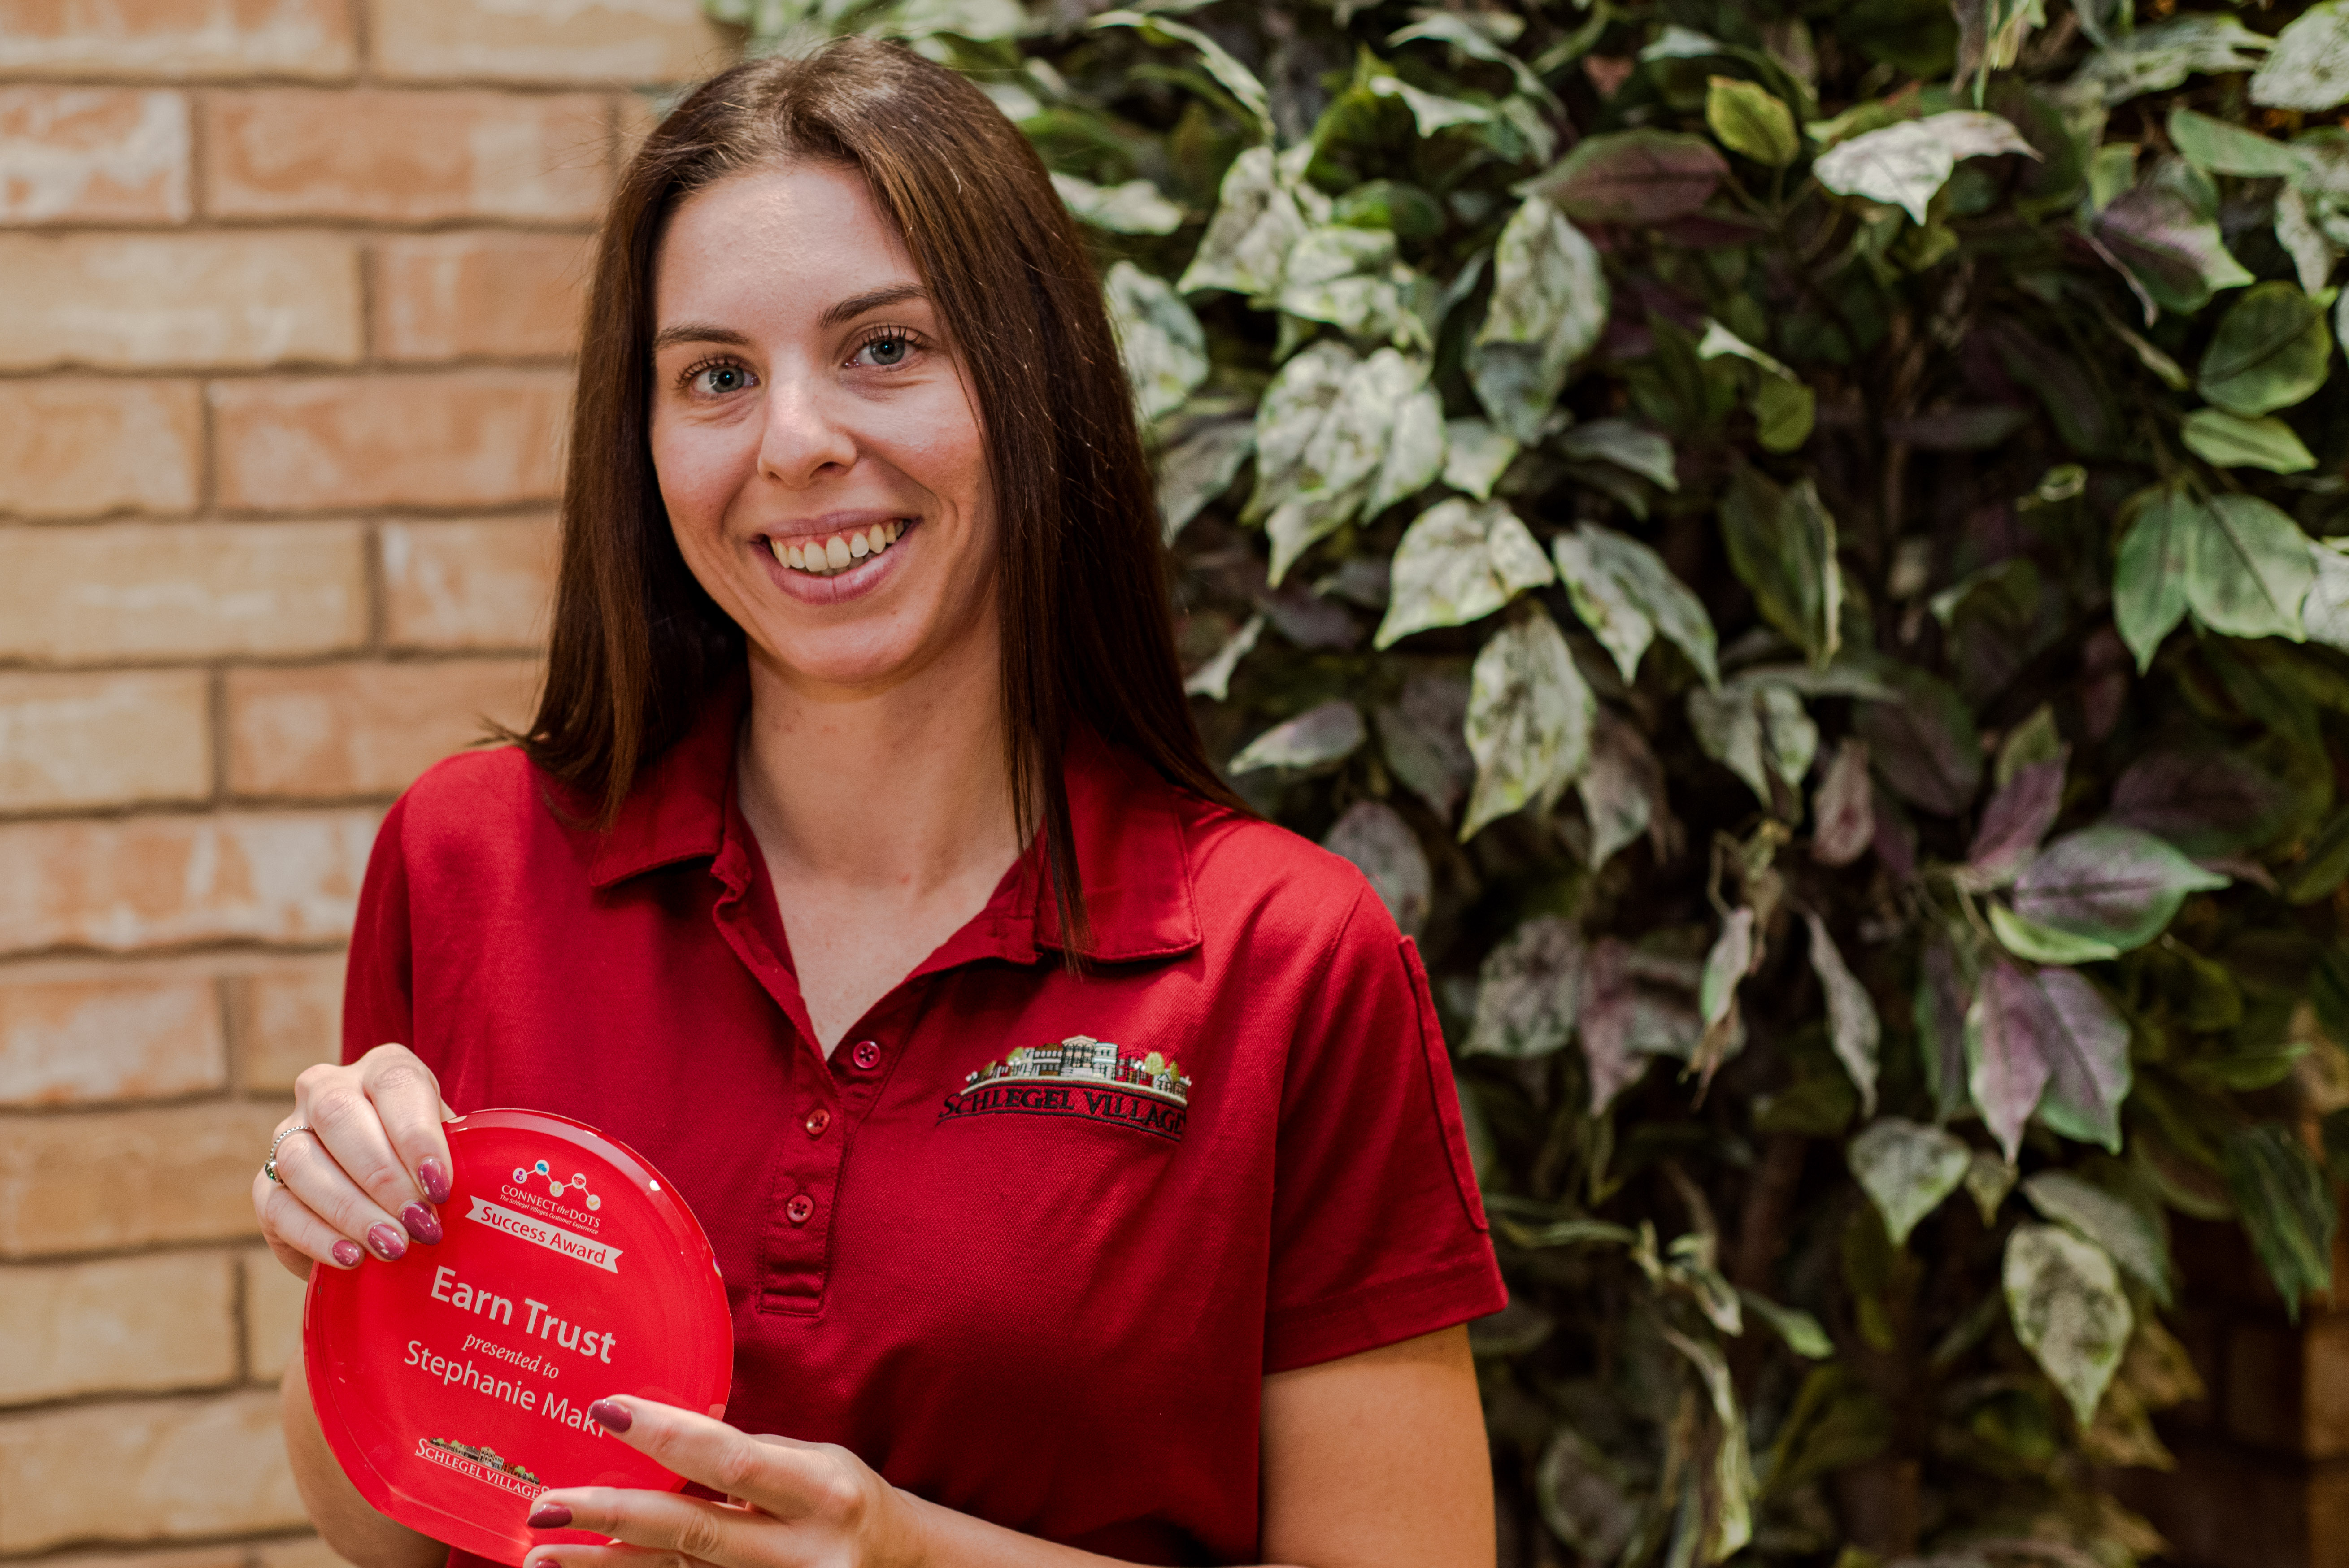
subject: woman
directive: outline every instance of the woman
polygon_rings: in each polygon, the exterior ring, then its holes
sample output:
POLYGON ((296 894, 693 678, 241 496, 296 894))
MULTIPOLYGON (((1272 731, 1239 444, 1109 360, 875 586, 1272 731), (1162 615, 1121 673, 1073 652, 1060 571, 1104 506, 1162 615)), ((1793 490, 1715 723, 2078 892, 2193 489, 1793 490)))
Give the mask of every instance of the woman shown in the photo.
MULTIPOLYGON (((539 1548, 530 1568, 615 1568, 651 1553, 726 1565, 1275 1561, 1327 1567, 1492 1561, 1489 1480, 1464 1321, 1503 1305, 1432 1008, 1414 953, 1354 869, 1245 812, 1206 763, 1179 687, 1147 469, 1094 273, 1038 159, 969 84, 896 46, 845 41, 812 58, 743 66, 705 85, 653 133, 624 178, 604 235, 580 373, 548 689, 527 737, 436 768, 387 817, 362 898, 347 994, 347 1065, 307 1072, 255 1202, 286 1266, 371 1267, 437 1241, 450 1174, 445 1110, 524 1104, 597 1124, 647 1154, 697 1209, 727 1276, 738 1357, 726 1423, 628 1397, 595 1407, 605 1428, 739 1506, 663 1493, 573 1488, 544 1495, 533 1523, 605 1533, 616 1544, 539 1548), (1014 1049, 1155 1075, 1146 1114, 1109 1116, 988 1085, 1014 1049)), ((286 1380, 287 1437, 305 1500, 330 1545, 365 1568, 427 1568, 444 1549, 368 1510, 326 1449, 297 1368, 286 1380)))

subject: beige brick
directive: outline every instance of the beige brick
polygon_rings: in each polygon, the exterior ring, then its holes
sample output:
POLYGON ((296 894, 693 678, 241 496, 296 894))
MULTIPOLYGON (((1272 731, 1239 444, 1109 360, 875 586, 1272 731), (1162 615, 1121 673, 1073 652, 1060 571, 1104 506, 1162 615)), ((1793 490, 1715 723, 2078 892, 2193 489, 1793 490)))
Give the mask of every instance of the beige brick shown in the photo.
POLYGON ((357 810, 141 818, 110 820, 62 820, 0 825, 0 953, 84 948, 120 951, 204 941, 313 943, 347 939, 378 813, 357 810))
POLYGON ((0 1360, 0 1403, 19 1404, 68 1396, 111 1392, 147 1392, 229 1384, 236 1379, 239 1357, 234 1311, 236 1258, 220 1252, 183 1252, 58 1265, 0 1267, 0 1344, 8 1347, 0 1360))
POLYGON ((0 1493, 10 1504, 0 1515, 0 1553, 22 1553, 87 1539, 128 1542, 293 1528, 307 1522, 285 1459, 274 1391, 246 1391, 205 1398, 153 1400, 65 1408, 0 1421, 0 1493))
POLYGON ((387 638, 395 647, 448 649, 534 647, 543 643, 546 634, 558 553, 559 526, 553 517, 389 522, 379 530, 387 638))
POLYGON ((0 811, 202 799, 212 791, 208 680, 201 671, 88 674, 0 674, 0 811))
POLYGON ((191 78, 260 76, 329 78, 349 75, 356 63, 356 36, 348 0, 0 0, 0 73, 14 76, 95 76, 191 78))
POLYGON ((191 511, 198 502, 202 439, 202 393, 197 382, 60 378, 0 381, 0 511, 35 518, 95 517, 119 511, 172 512, 191 511))
POLYGON ((0 235, 0 274, 10 281, 0 295, 0 368, 26 370, 73 366, 106 369, 152 369, 177 366, 260 367, 286 363, 349 363, 362 352, 357 246, 348 239, 317 233, 242 233, 0 235))
POLYGON ((302 956, 231 977, 224 981, 231 1030, 237 1056, 239 1080, 245 1092, 277 1092, 290 1096, 298 1073, 313 1064, 340 1059, 342 991, 345 960, 339 954, 302 956))
POLYGON ((254 1379, 274 1382, 299 1354, 305 1293, 305 1282, 294 1276, 265 1246, 243 1253, 246 1374, 254 1379))
POLYGON ((491 721, 513 727, 528 719, 541 666, 534 658, 234 670, 227 678, 228 788, 239 796, 288 799, 397 793, 432 764, 480 739, 491 721))
POLYGON ((322 217, 400 222, 485 218, 501 222, 582 222, 595 219, 606 191, 605 103, 598 95, 513 95, 485 91, 323 90, 284 88, 212 94, 203 107, 205 207, 217 218, 322 217))
POLYGON ((119 977, 28 981, 0 984, 0 1106, 13 1107, 161 1098, 218 1089, 226 1083, 226 1046, 220 999, 211 982, 201 977, 140 977, 127 974, 119 977))
MULTIPOLYGON (((251 1206, 250 1180, 261 1164, 276 1124, 292 1107, 217 1101, 180 1108, 12 1119, 0 1140, 0 1256, 18 1257, 131 1248, 158 1243, 255 1240, 259 1233, 251 1206)), ((0 1497, 16 1501, 5 1481, 0 1480, 0 1497)))
MULTIPOLYGON (((255 1568, 346 1568, 346 1563, 316 1535, 260 1543, 255 1552, 255 1568)), ((83 1568, 78 1563, 72 1568, 83 1568)))
POLYGON ((15 86, 0 88, 0 222, 182 222, 191 215, 189 112, 183 95, 169 91, 15 86))
POLYGON ((233 1542, 202 1547, 96 1553, 76 1552, 67 1558, 38 1559, 39 1568, 248 1568, 244 1545, 233 1542))
POLYGON ((214 383, 210 392, 216 413, 221 505, 239 509, 294 511, 390 505, 468 506, 548 500, 559 491, 558 443, 568 396, 568 377, 561 371, 474 370, 427 375, 214 383))
POLYGON ((355 522, 181 524, 117 523, 78 528, 22 528, 0 535, 8 571, 0 574, 0 656, 63 663, 135 658, 190 658, 242 655, 286 655, 331 652, 357 646, 367 635, 365 531, 355 522))
POLYGON ((294 1080, 313 1063, 343 1059, 343 955, 339 953, 312 953, 226 978, 222 985, 228 998, 228 1034, 237 1048, 237 1080, 248 1094, 294 1094, 294 1080))
POLYGON ((400 0, 371 7, 370 57, 377 69, 388 77, 659 83, 696 79, 731 62, 730 42, 708 21, 698 0, 400 0))
POLYGON ((376 247, 371 335, 376 354, 395 361, 435 361, 467 357, 559 358, 575 351, 582 302, 592 261, 592 240, 585 236, 484 232, 395 237, 376 247))

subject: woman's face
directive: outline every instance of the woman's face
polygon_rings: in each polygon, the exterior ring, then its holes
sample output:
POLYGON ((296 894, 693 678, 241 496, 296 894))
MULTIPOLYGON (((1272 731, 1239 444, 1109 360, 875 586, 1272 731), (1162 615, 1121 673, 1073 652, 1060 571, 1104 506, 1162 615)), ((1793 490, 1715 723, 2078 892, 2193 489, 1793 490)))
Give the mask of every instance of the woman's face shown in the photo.
POLYGON ((950 659, 995 657, 994 573, 998 544, 980 423, 947 337, 905 250, 852 170, 797 162, 731 177, 693 194, 676 208, 657 259, 651 445, 662 496, 683 557, 697 579, 786 679, 803 690, 885 687, 950 659))

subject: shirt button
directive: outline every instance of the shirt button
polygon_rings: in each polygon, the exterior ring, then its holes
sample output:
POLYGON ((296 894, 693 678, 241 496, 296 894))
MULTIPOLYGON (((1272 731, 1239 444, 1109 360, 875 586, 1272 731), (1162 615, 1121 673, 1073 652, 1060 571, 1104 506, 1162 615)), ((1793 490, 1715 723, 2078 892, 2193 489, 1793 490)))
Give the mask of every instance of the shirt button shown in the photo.
POLYGON ((831 1119, 831 1114, 828 1109, 819 1107, 809 1113, 805 1119, 804 1125, 809 1137, 821 1137, 828 1128, 831 1119))
POLYGON ((790 1199, 786 1206, 786 1215, 792 1225, 803 1225, 812 1214, 814 1204, 812 1199, 805 1193, 800 1193, 790 1199))
POLYGON ((875 1041, 866 1040, 858 1043, 853 1049, 852 1059, 856 1067, 862 1069, 869 1070, 877 1066, 881 1058, 881 1049, 875 1041))

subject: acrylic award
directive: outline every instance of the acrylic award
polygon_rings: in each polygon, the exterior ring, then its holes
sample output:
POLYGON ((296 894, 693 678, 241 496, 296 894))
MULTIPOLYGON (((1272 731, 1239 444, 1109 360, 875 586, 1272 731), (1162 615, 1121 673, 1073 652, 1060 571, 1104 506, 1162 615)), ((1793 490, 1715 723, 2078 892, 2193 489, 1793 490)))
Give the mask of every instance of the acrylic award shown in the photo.
POLYGON ((446 1123, 453 1174, 439 1246, 414 1244, 395 1263, 370 1257, 357 1269, 314 1268, 305 1304, 303 1353, 311 1397, 326 1439, 358 1491, 378 1511, 435 1540, 514 1566, 534 1544, 603 1540, 587 1532, 528 1530, 533 1498, 555 1487, 597 1486, 674 1490, 684 1482, 590 1420, 586 1408, 604 1396, 623 1393, 713 1416, 722 1415, 731 1382, 731 1325, 725 1289, 709 1243, 685 1203, 642 1158, 583 1124, 548 1113, 492 1109, 446 1123))

